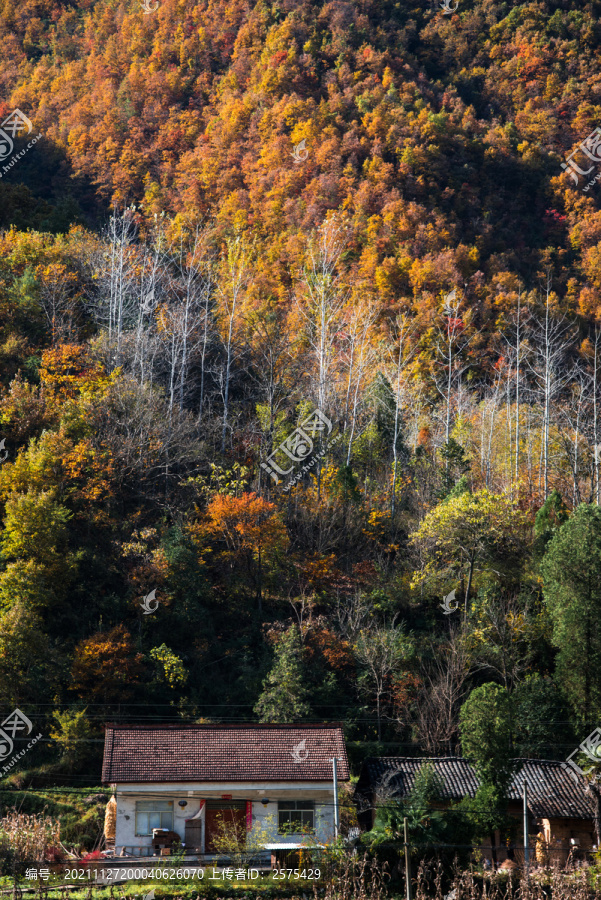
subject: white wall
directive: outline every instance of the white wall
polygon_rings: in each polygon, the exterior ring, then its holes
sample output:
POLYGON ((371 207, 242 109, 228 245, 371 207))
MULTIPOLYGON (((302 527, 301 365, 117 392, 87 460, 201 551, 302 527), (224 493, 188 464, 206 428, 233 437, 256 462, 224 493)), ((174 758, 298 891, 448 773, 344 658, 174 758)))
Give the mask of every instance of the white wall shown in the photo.
POLYGON ((174 818, 174 829, 184 841, 185 834, 185 820, 194 816, 200 809, 200 799, 221 799, 221 794, 230 794, 233 799, 252 800, 253 823, 262 832, 271 832, 271 843, 299 843, 298 835, 277 835, 278 810, 277 801, 286 799, 313 800, 315 804, 315 839, 322 844, 334 839, 334 818, 332 784, 327 782, 299 782, 293 783, 279 782, 275 783, 255 783, 246 787, 239 783, 231 784, 151 784, 139 785, 125 784, 115 785, 117 802, 116 837, 115 846, 118 854, 123 846, 148 847, 151 853, 152 836, 139 836, 135 834, 135 801, 156 799, 173 800, 174 818), (187 800, 187 806, 182 810, 178 805, 178 800, 187 800), (268 799, 269 803, 264 806, 260 798, 268 799))
MULTIPOLYGON (((147 800, 158 799, 153 789, 151 794, 147 788, 135 796, 125 796, 117 791, 116 847, 128 846, 147 846, 150 850, 153 836, 141 836, 135 834, 135 806, 136 800, 147 800)), ((178 833, 183 841, 185 833, 185 819, 194 817, 198 813, 200 806, 199 800, 188 797, 186 793, 178 793, 174 792, 161 798, 174 801, 173 810, 173 830, 178 833), (178 806, 177 800, 186 800, 188 805, 182 809, 178 806)))
MULTIPOLYGON (((261 835, 270 833, 269 841, 275 843, 288 843, 293 844, 302 842, 298 835, 278 834, 278 800, 282 800, 292 796, 292 794, 277 797, 274 792, 270 792, 268 796, 270 801, 266 806, 249 796, 248 799, 253 799, 253 824, 256 824, 258 833, 261 835)), ((315 832, 313 836, 317 842, 322 843, 328 842, 334 839, 334 817, 332 792, 326 794, 322 791, 315 791, 310 795, 305 791, 294 795, 293 799, 304 800, 313 800, 315 804, 315 832)))

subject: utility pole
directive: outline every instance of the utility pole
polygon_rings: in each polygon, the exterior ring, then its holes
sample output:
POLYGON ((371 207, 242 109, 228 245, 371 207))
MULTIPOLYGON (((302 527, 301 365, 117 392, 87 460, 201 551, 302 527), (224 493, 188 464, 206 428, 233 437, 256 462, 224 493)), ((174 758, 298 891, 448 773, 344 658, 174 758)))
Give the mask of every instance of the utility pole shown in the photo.
POLYGON ((528 875, 529 867, 529 853, 528 830, 528 806, 527 804, 528 800, 527 783, 524 779, 523 790, 523 829, 524 851, 524 864, 526 877, 528 875))
POLYGON ((335 838, 337 839, 339 835, 340 824, 339 821, 338 793, 337 776, 337 764, 338 758, 332 758, 331 761, 333 765, 333 783, 334 805, 334 816, 335 838))
POLYGON ((405 864, 406 894, 406 900, 412 900, 411 875, 411 871, 408 840, 407 825, 407 817, 404 817, 404 842, 405 864))

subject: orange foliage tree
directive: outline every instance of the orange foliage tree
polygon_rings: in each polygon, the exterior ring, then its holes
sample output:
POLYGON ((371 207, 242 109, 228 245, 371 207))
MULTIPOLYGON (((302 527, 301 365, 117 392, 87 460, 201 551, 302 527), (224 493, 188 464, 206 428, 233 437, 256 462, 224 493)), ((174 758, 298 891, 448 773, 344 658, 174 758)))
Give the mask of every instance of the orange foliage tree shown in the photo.
POLYGON ((276 505, 251 492, 242 494, 240 498, 218 494, 209 503, 206 515, 206 531, 221 543, 222 549, 217 551, 219 555, 231 568, 240 567, 254 581, 259 612, 262 608, 262 597, 265 574, 273 575, 281 565, 282 558, 288 546, 288 535, 276 505))
POLYGON ((108 703, 119 702, 131 696, 132 686, 140 682, 143 673, 142 654, 135 652, 131 636, 124 625, 119 625, 104 633, 98 633, 80 642, 75 649, 72 668, 72 686, 79 696, 93 702, 108 703))

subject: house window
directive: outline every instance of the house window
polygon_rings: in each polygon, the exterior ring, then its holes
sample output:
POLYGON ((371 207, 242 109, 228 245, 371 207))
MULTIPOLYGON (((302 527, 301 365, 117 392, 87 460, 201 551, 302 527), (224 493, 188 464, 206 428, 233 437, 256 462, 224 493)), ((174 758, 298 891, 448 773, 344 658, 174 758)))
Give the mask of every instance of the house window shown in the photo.
POLYGON ((287 833, 310 832, 314 830, 314 801, 291 801, 287 800, 278 802, 278 829, 279 833, 287 833))
POLYGON ((141 836, 152 835, 153 829, 162 829, 173 830, 173 801, 153 801, 136 801, 136 835, 141 836))

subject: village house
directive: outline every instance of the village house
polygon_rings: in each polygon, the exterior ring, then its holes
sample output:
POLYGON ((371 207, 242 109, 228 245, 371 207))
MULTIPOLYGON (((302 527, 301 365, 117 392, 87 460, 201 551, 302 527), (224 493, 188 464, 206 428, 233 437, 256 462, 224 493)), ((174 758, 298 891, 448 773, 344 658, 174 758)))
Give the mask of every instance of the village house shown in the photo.
POLYGON ((322 846, 335 838, 333 759, 337 759, 337 778, 341 783, 349 780, 349 769, 342 729, 340 725, 165 725, 110 725, 106 729, 102 780, 111 786, 116 802, 115 855, 149 856, 161 850, 168 853, 174 838, 180 841, 186 852, 205 856, 217 855, 224 824, 253 833, 252 845, 258 844, 267 857, 304 848, 322 846))
MULTIPOLYGON (((523 855, 523 784, 527 784, 528 832, 533 861, 564 863, 570 852, 577 857, 595 847, 594 812, 593 800, 583 779, 579 778, 559 760, 519 759, 509 790, 508 813, 516 818, 514 847, 505 845, 498 831, 495 836, 497 862, 501 863, 509 857, 521 863, 523 855)), ((468 797, 474 797, 480 783, 474 769, 467 760, 457 757, 427 758, 388 757, 384 758, 369 758, 364 762, 355 793, 365 801, 358 820, 366 831, 374 825, 377 804, 390 799, 404 797, 411 791, 418 771, 425 764, 430 764, 440 779, 441 793, 441 807, 468 797)), ((482 845, 483 855, 491 861, 492 855, 490 842, 482 845)))

